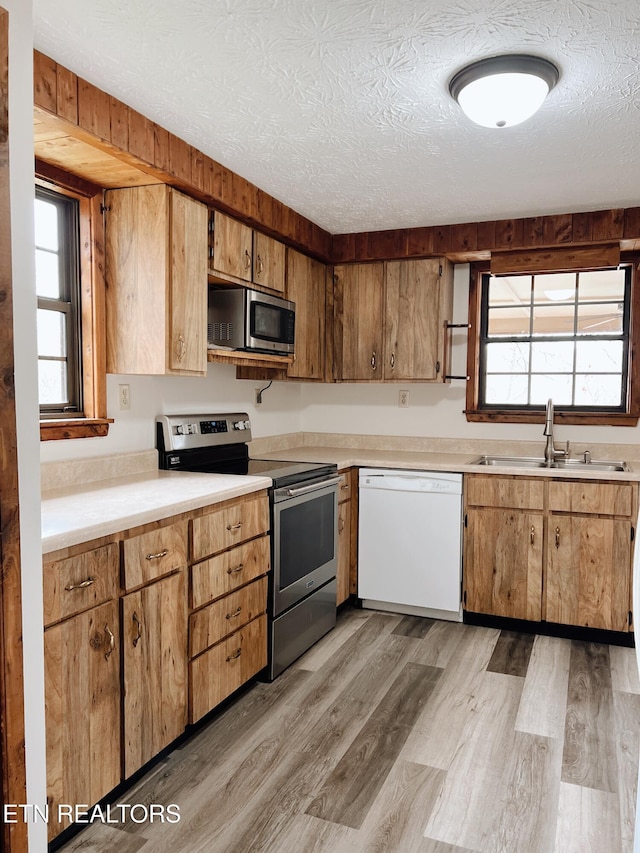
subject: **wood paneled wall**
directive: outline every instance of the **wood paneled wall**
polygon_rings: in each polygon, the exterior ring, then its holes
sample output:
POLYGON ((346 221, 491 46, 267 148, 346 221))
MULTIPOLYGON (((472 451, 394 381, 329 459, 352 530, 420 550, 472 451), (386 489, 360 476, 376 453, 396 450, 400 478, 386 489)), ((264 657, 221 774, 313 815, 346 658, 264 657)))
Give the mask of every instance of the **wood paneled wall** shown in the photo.
POLYGON ((127 162, 217 208, 326 261, 331 253, 331 235, 326 231, 273 197, 120 101, 89 83, 46 56, 34 51, 34 108, 59 119, 61 127, 72 136, 116 154, 127 162))
MULTIPOLYGON (((0 785, 3 804, 26 803, 24 694, 18 476, 15 393, 12 280, 11 269, 11 216, 9 190, 8 39, 8 13, 0 7, 0 256, 2 260, 0 267, 0 562, 0 785)), ((0 833, 0 849, 12 853, 27 851, 27 824, 18 818, 17 823, 3 823, 0 833)))

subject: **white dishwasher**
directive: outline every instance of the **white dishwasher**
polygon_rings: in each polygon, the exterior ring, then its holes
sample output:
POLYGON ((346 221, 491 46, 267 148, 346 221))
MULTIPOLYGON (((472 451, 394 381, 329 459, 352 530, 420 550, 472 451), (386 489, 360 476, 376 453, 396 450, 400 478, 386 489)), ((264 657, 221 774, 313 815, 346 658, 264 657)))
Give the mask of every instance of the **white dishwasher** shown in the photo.
POLYGON ((452 473, 364 468, 359 471, 358 596, 364 607, 462 622, 461 591, 462 501, 462 475, 452 473))

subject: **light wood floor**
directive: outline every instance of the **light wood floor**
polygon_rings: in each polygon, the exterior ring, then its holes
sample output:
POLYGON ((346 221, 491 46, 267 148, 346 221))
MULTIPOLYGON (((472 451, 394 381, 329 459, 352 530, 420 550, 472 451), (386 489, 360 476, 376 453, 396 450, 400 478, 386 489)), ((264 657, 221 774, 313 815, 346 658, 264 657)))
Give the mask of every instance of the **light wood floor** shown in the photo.
POLYGON ((178 824, 91 825, 62 849, 98 853, 304 853, 308 851, 418 853, 632 853, 640 740, 640 689, 633 650, 360 610, 347 610, 339 616, 338 627, 272 684, 258 684, 160 764, 118 802, 179 804, 182 818, 178 824))

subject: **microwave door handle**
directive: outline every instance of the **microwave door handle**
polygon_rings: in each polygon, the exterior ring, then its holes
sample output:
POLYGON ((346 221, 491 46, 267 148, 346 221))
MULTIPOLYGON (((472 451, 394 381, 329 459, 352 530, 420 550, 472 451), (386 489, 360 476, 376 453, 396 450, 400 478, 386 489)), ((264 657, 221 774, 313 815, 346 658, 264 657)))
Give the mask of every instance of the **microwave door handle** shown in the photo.
POLYGON ((321 481, 323 482, 316 483, 306 486, 291 489, 287 489, 287 496, 291 497, 295 497, 309 493, 317 490, 336 485, 340 482, 341 477, 336 477, 334 478, 321 481))

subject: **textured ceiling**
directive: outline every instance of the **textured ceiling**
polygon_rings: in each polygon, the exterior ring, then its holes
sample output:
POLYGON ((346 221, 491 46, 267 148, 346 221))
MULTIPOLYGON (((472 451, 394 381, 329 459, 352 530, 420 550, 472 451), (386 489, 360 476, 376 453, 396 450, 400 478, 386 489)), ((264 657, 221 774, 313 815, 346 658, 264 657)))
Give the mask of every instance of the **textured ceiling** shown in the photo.
POLYGON ((33 0, 35 47, 133 107, 333 233, 504 218, 640 204, 640 3, 636 0, 33 0), (555 61, 562 78, 534 119, 514 128, 492 130, 471 125, 448 95, 447 84, 454 72, 469 61, 504 52, 531 52, 555 61))

